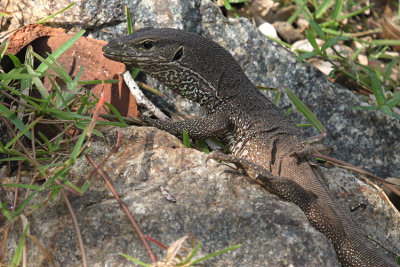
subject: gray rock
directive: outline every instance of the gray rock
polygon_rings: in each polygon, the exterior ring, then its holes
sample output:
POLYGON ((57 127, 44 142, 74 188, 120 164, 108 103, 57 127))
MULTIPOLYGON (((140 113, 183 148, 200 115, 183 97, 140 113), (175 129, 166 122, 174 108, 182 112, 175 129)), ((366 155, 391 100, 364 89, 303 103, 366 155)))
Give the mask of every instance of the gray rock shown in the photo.
MULTIPOLYGON (((185 148, 177 138, 154 128, 144 127, 129 127, 121 130, 122 135, 120 149, 104 164, 104 170, 145 234, 167 245, 190 232, 204 244, 197 257, 237 244, 243 244, 238 250, 218 256, 206 262, 207 266, 339 266, 333 249, 328 240, 311 226, 299 208, 268 193, 232 167, 207 160, 207 155, 194 149, 185 148), (158 190, 160 186, 166 187, 177 203, 167 201, 158 190)), ((149 259, 142 245, 116 201, 109 192, 101 178, 97 177, 83 197, 69 195, 81 228, 89 266, 134 266, 119 255, 120 251, 149 263, 149 259)), ((324 170, 334 194, 340 197, 342 203, 363 201, 368 203, 366 210, 353 213, 355 218, 362 220, 362 227, 371 237, 396 253, 400 252, 396 244, 400 243, 398 227, 400 217, 380 198, 379 191, 359 181, 347 171, 336 169, 324 170), (335 179, 343 176, 343 180, 335 179)), ((31 235, 38 237, 41 243, 50 250, 58 266, 81 266, 80 254, 70 216, 60 198, 31 215, 31 235)), ((116 143, 117 129, 105 133, 105 139, 99 139, 92 144, 90 154, 100 163, 116 143)), ((70 180, 80 185, 93 168, 81 157, 70 172, 70 180)), ((28 239, 28 260, 31 266, 47 266, 48 262, 39 249, 28 239)), ((8 258, 18 242, 20 225, 17 221, 8 243, 8 258)), ((165 253, 155 245, 151 245, 160 260, 165 253)))

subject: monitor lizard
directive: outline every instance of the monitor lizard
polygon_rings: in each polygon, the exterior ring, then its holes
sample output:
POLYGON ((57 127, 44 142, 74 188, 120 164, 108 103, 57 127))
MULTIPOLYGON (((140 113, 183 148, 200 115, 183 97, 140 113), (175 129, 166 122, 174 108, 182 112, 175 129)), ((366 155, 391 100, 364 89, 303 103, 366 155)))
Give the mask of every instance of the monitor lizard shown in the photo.
POLYGON ((343 266, 398 266, 395 261, 377 250, 365 236, 351 217, 347 209, 338 205, 334 197, 330 194, 321 172, 313 162, 309 147, 297 126, 278 108, 270 101, 252 84, 231 54, 219 45, 208 39, 185 31, 166 28, 161 29, 143 28, 129 35, 112 40, 102 49, 107 58, 137 67, 184 97, 196 102, 205 108, 207 117, 174 122, 143 117, 143 120, 154 126, 178 136, 185 130, 192 139, 204 139, 217 136, 229 146, 232 155, 213 153, 210 157, 231 161, 246 171, 248 175, 272 193, 299 206, 313 226, 330 240, 336 252, 338 259, 343 266))

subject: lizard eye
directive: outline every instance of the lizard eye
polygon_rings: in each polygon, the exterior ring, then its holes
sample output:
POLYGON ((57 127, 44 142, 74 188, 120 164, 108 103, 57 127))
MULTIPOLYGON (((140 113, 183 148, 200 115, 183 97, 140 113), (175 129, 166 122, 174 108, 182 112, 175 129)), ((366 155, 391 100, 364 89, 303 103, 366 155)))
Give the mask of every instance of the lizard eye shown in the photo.
POLYGON ((146 49, 151 49, 153 47, 154 43, 151 41, 144 41, 142 44, 142 46, 146 49))
POLYGON ((181 46, 175 53, 173 60, 174 61, 176 61, 182 58, 183 54, 183 46, 181 46))

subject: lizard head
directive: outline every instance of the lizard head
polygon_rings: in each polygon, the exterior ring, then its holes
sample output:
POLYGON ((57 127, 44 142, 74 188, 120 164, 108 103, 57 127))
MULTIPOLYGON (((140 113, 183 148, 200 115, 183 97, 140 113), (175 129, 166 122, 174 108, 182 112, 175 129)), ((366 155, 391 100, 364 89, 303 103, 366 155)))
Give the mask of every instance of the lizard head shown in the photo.
POLYGON ((185 31, 167 28, 158 29, 154 28, 143 28, 131 34, 111 41, 103 48, 104 55, 113 60, 137 67, 163 83, 170 88, 183 96, 204 105, 210 99, 215 100, 218 92, 221 96, 221 88, 232 88, 233 85, 239 83, 238 79, 242 79, 243 73, 239 65, 230 54, 223 48, 214 42, 208 39, 185 31))
POLYGON ((180 59, 183 55, 183 46, 176 40, 171 40, 165 33, 165 29, 143 28, 132 34, 115 39, 109 42, 103 49, 104 54, 107 58, 140 68, 145 71, 151 72, 154 69, 150 66, 164 65, 180 59))

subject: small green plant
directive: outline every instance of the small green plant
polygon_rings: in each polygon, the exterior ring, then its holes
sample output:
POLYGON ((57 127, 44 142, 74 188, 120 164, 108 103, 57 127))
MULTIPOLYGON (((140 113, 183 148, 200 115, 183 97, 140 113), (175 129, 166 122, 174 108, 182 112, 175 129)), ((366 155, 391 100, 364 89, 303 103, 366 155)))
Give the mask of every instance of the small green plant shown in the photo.
POLYGON ((242 244, 238 244, 207 255, 196 260, 192 260, 202 245, 202 242, 199 242, 196 246, 192 248, 187 256, 183 257, 178 254, 183 249, 182 247, 184 243, 188 236, 184 236, 173 243, 170 246, 167 250, 167 254, 165 260, 154 263, 155 265, 148 264, 141 261, 135 258, 129 256, 123 253, 120 253, 123 257, 144 267, 161 266, 170 266, 179 267, 177 266, 185 267, 194 266, 199 263, 206 260, 217 256, 224 253, 240 248, 242 244))
MULTIPOLYGON (((129 9, 126 5, 125 7, 125 11, 127 20, 127 34, 132 34, 134 32, 132 22, 131 14, 129 9)), ((132 66, 130 71, 133 79, 135 79, 140 72, 140 69, 133 67, 132 66)))
MULTIPOLYGON (((314 127, 322 133, 326 132, 326 129, 318 119, 306 105, 288 88, 284 88, 284 91, 291 101, 296 107, 311 124, 314 127)), ((310 126, 308 125, 297 125, 300 126, 310 126)))
POLYGON ((376 110, 380 109, 381 110, 386 114, 390 116, 396 117, 399 121, 400 119, 400 114, 396 114, 391 109, 400 103, 400 92, 393 95, 389 98, 385 97, 383 89, 381 83, 376 74, 374 71, 370 71, 370 77, 372 84, 372 89, 374 93, 376 99, 377 105, 367 106, 353 106, 350 108, 357 110, 376 110))
MULTIPOLYGON (((119 122, 96 122, 96 117, 91 112, 99 110, 98 103, 103 101, 84 89, 81 85, 102 83, 104 81, 81 81, 82 67, 74 78, 57 62, 57 58, 70 48, 85 32, 80 31, 45 58, 34 52, 30 45, 26 51, 25 58, 21 59, 11 54, 5 55, 10 42, 6 41, 0 44, 0 60, 7 56, 13 62, 8 72, 0 71, 0 118, 7 127, 12 140, 6 143, 0 142, 1 162, 16 163, 22 166, 26 176, 32 175, 32 184, 18 182, 0 185, 25 191, 25 197, 15 206, 10 203, 0 201, 1 212, 8 221, 6 225, 10 226, 18 219, 25 218, 24 214, 31 214, 59 195, 61 187, 77 194, 83 194, 93 181, 89 180, 78 186, 69 181, 67 175, 76 160, 87 152, 88 142, 91 133, 102 136, 95 126, 112 125, 124 127, 126 123, 116 109, 111 105, 106 103, 102 106, 108 114, 114 113, 119 122), (42 133, 39 129, 39 124, 46 124, 46 128, 55 130, 54 135, 42 133), (46 78, 52 86, 53 91, 48 91, 43 84, 46 78), (36 178, 44 181, 40 186, 33 182, 36 178), (82 134, 79 136, 71 136, 71 130, 82 134), (34 64, 34 59, 39 62, 38 66, 34 64)), ((12 259, 11 266, 18 266, 21 259, 22 249, 26 239, 29 223, 28 221, 12 259)), ((60 12, 38 22, 42 23, 60 12)), ((106 83, 119 82, 114 80, 107 80, 106 83)))
MULTIPOLYGON (((85 138, 92 118, 89 114, 98 100, 89 92, 84 92, 81 86, 84 82, 79 82, 79 78, 83 70, 83 66, 74 79, 61 66, 56 59, 68 49, 83 35, 84 31, 80 31, 45 59, 29 48, 26 53, 25 62, 21 63, 19 59, 13 55, 8 55, 13 62, 14 68, 7 73, 0 73, 0 114, 9 120, 19 131, 7 144, 0 143, 0 152, 9 156, 0 160, 1 161, 21 161, 26 162, 39 171, 41 175, 49 177, 45 183, 40 186, 21 184, 3 184, 3 186, 16 187, 30 190, 30 194, 15 211, 7 210, 6 205, 2 204, 2 214, 11 221, 21 214, 38 192, 51 189, 53 196, 59 191, 59 185, 54 183, 55 179, 81 195, 88 187, 91 182, 87 182, 81 187, 77 187, 66 179, 66 175, 78 157, 85 153, 85 138), (39 131, 35 137, 32 130, 39 124, 51 121, 58 126, 61 133, 49 140, 47 136, 39 131), (66 132, 75 127, 83 132, 75 144, 69 141, 66 132), (21 137, 26 138, 36 145, 30 150, 20 151, 18 143, 21 137), (55 91, 49 93, 41 81, 44 76, 48 78, 55 91), (33 65, 33 58, 37 59, 42 63, 35 69, 33 65), (28 92, 39 92, 38 96, 34 96, 28 92), (21 120, 29 114, 30 120, 21 120), (53 70, 55 74, 49 74, 48 69, 53 70), (72 152, 65 156, 67 150, 72 152), (55 162, 53 158, 59 158, 55 162)), ((117 110, 109 104, 105 104, 107 112, 117 114, 120 118, 120 122, 98 122, 98 125, 107 125, 126 126, 117 110)), ((7 43, 3 47, 0 55, 4 57, 4 52, 7 47, 7 43)), ((101 136, 100 132, 94 129, 93 133, 101 136)))
POLYGON ((239 15, 236 11, 232 6, 231 4, 235 4, 244 3, 251 2, 248 0, 225 0, 223 1, 225 9, 233 13, 234 17, 239 17, 239 15))
MULTIPOLYGON (((390 78, 392 68, 399 64, 399 57, 395 57, 385 54, 390 45, 400 45, 400 40, 375 40, 367 41, 358 37, 359 33, 353 32, 353 28, 343 22, 344 20, 361 15, 373 5, 369 5, 350 13, 344 12, 345 4, 344 0, 335 1, 331 0, 313 1, 315 11, 311 12, 307 6, 307 1, 301 0, 294 0, 298 7, 297 11, 288 19, 287 23, 293 23, 300 13, 309 21, 310 29, 306 30, 306 37, 314 49, 312 52, 306 52, 299 55, 298 60, 301 61, 317 56, 331 63, 333 67, 330 76, 333 77, 340 73, 353 80, 374 94, 378 104, 366 107, 351 107, 360 110, 375 110, 379 109, 388 115, 400 119, 400 115, 393 112, 394 107, 400 105, 400 92, 396 92, 396 88, 400 88, 400 81, 390 78), (364 48, 367 52, 369 63, 379 59, 389 61, 387 68, 383 70, 373 64, 366 66, 357 61, 357 56, 364 48), (338 51, 335 45, 339 43, 350 42, 350 41, 362 44, 361 48, 351 54, 346 51, 338 51), (324 43, 321 48, 317 44, 316 38, 322 39, 324 43), (329 48, 334 53, 328 53, 329 48)), ((371 33, 379 31, 379 29, 371 31, 371 33)))
POLYGON ((183 136, 182 139, 183 145, 188 148, 191 148, 190 140, 188 134, 189 133, 185 130, 183 130, 182 135, 183 136))

